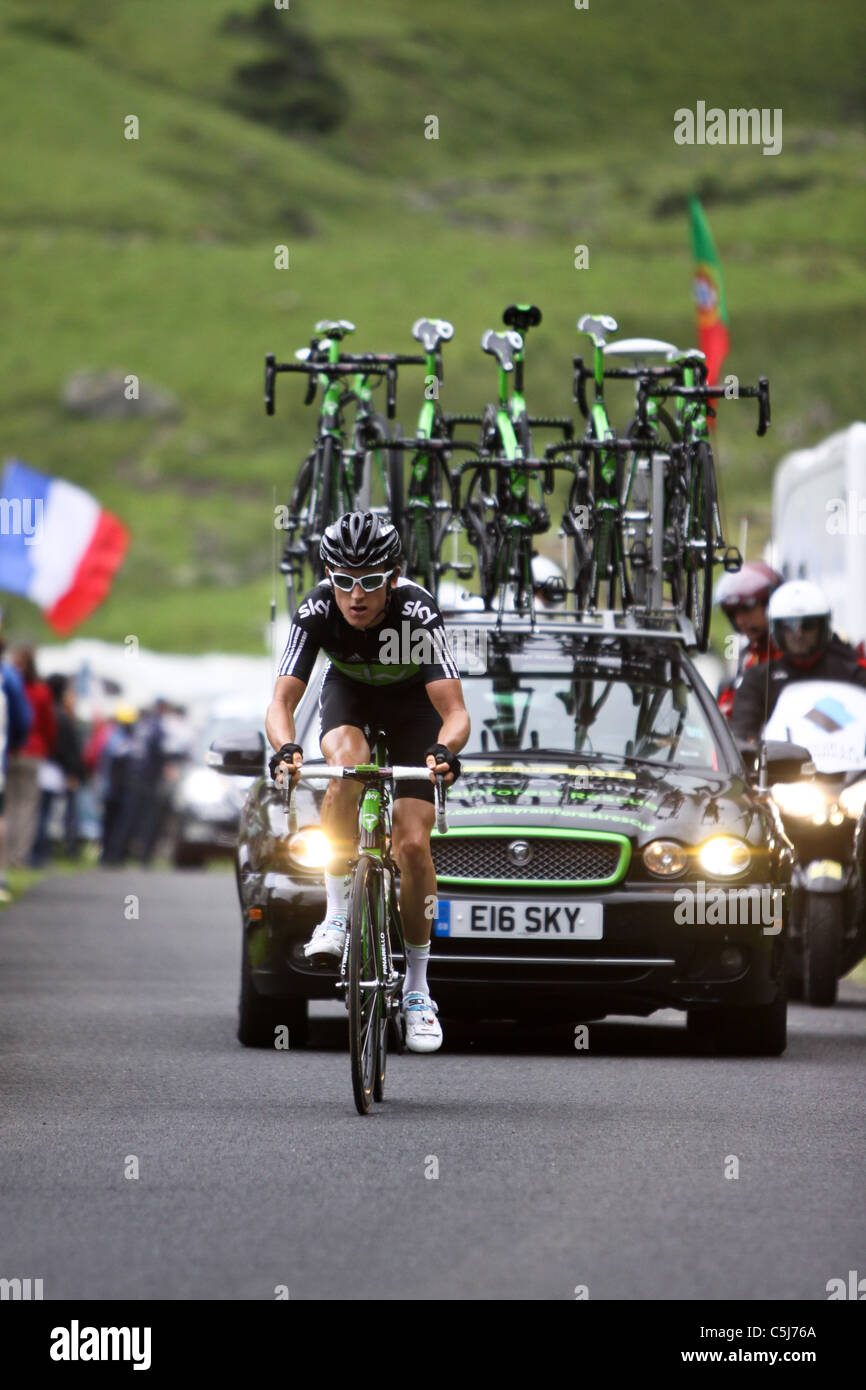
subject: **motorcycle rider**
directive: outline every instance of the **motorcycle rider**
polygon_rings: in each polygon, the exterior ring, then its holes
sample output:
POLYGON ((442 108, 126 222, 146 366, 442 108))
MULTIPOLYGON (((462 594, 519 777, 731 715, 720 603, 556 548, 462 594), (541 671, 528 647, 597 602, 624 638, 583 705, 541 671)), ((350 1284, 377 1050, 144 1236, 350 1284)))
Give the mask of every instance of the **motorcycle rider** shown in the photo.
POLYGON ((750 562, 743 565, 739 571, 724 574, 717 587, 715 602, 728 618, 736 632, 746 639, 746 645, 739 651, 736 671, 733 678, 721 684, 717 697, 719 708, 726 718, 730 719, 733 706, 735 686, 745 670, 779 656, 778 650, 770 640, 767 607, 772 594, 784 583, 783 576, 763 562, 750 562))
POLYGON ((793 681, 838 681, 866 688, 866 661, 855 649, 832 632, 830 604, 819 586, 805 579, 783 583, 771 596, 768 607, 770 638, 780 656, 746 669, 735 684, 730 724, 733 734, 741 740, 756 741, 783 691, 793 681))

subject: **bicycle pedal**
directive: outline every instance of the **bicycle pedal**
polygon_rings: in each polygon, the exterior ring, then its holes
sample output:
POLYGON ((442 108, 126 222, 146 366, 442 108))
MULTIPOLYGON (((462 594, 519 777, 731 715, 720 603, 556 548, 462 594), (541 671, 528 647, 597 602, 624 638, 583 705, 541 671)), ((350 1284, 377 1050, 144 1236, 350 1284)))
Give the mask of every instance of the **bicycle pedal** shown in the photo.
POLYGON ((729 546, 724 548, 723 556, 721 558, 726 572, 736 572, 740 570, 743 563, 743 558, 741 553, 737 547, 729 546))

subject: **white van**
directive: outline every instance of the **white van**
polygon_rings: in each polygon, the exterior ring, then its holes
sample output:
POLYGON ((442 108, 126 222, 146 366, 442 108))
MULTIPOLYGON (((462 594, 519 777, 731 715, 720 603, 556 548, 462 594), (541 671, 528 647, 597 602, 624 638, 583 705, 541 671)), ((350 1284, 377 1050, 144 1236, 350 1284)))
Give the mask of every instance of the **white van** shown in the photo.
POLYGON ((826 593, 832 609, 834 630, 855 645, 866 639, 866 423, 858 422, 826 439, 819 446, 789 454, 777 467, 773 489, 773 539, 766 559, 788 579, 806 578, 819 584, 826 593))

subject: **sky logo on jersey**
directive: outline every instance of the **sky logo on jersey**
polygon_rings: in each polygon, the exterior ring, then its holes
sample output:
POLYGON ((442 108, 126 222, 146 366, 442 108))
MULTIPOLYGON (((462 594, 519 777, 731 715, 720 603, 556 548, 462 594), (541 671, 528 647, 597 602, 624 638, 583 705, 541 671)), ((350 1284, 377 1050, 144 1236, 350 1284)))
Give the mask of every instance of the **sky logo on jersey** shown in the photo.
POLYGON ((854 721, 854 717, 841 702, 833 698, 826 697, 819 700, 813 708, 804 716, 826 732, 836 732, 842 729, 854 721))
POLYGON ((313 599, 311 598, 304 601, 299 607, 298 612, 298 616, 303 617, 311 617, 316 614, 327 615, 330 605, 330 600, 326 599, 313 599))
POLYGON ((401 613, 407 617, 415 617, 423 624, 427 624, 433 621, 437 615, 437 611, 431 608, 420 600, 412 600, 402 606, 401 613))

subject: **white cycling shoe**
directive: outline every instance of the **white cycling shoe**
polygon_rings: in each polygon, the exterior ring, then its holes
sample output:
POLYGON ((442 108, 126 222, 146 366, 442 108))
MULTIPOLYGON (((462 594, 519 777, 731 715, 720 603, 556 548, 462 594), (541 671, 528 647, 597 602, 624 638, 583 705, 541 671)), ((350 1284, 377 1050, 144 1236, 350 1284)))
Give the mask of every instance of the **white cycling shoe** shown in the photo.
POLYGON ((437 1018, 438 1007, 428 994, 413 990, 402 998, 401 1012, 405 1027, 405 1040, 407 1050, 419 1053, 427 1053, 436 1051, 441 1047, 443 1039, 442 1030, 437 1018))
POLYGON ((346 916, 334 912, 316 927, 311 938, 304 946, 304 956, 315 964, 330 965, 341 961, 344 949, 347 927, 346 916))

